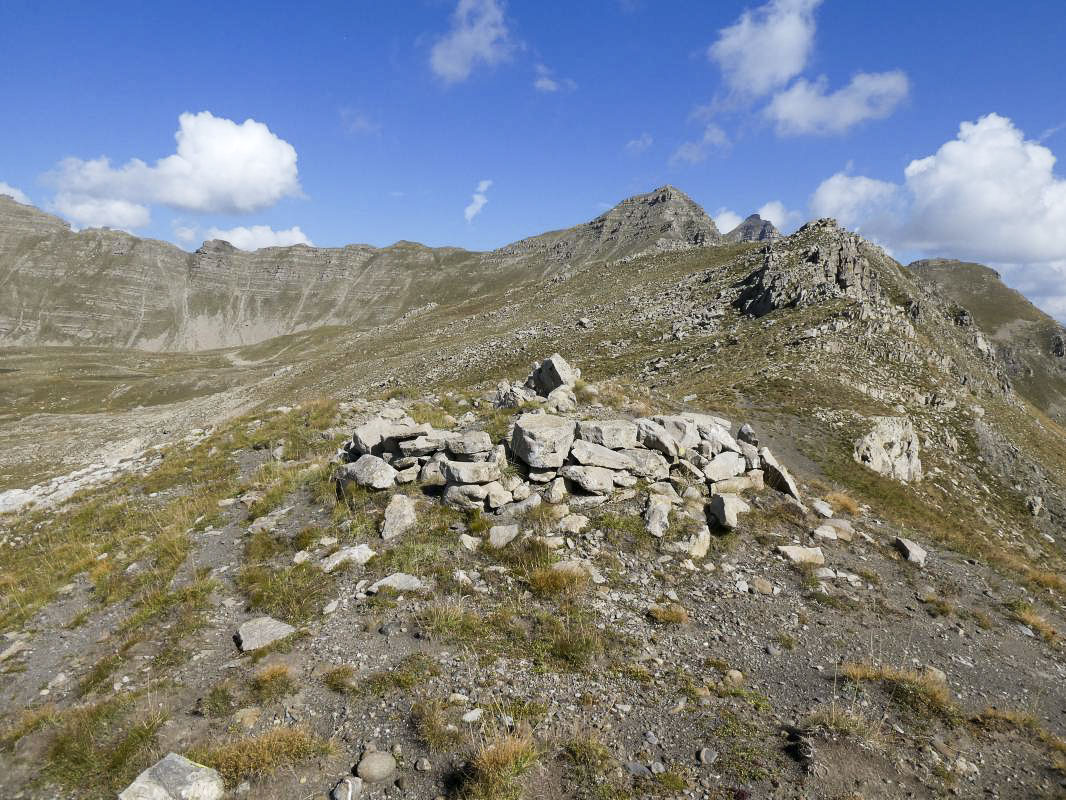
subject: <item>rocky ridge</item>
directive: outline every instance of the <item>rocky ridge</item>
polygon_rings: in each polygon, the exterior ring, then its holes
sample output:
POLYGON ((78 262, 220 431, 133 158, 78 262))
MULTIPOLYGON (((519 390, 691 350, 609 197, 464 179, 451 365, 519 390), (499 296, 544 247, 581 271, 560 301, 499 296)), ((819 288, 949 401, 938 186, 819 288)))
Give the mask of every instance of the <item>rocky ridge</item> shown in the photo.
POLYGON ((489 253, 473 253, 457 248, 432 248, 404 241, 382 249, 360 244, 340 248, 274 247, 248 253, 222 241, 207 241, 192 255, 166 243, 101 228, 73 233, 63 221, 0 195, 0 342, 9 345, 75 344, 163 351, 196 351, 258 343, 274 337, 334 325, 367 330, 443 304, 454 304, 488 290, 527 280, 531 274, 544 276, 633 255, 715 245, 721 240, 713 221, 683 193, 669 186, 627 199, 597 219, 574 228, 533 237, 489 253))

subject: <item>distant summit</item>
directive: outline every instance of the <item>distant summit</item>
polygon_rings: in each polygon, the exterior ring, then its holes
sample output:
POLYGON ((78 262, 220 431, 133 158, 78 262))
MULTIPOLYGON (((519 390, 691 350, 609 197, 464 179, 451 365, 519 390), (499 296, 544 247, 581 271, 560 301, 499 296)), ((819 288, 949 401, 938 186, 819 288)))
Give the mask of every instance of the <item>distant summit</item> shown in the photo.
POLYGON ((686 194, 673 186, 665 185, 650 192, 629 197, 595 219, 581 225, 528 238, 502 248, 498 252, 508 255, 522 255, 539 254, 554 262, 577 264, 613 260, 656 252, 683 250, 722 243, 722 237, 710 216, 686 194))
POLYGON ((756 213, 749 216, 735 228, 722 236, 722 240, 729 243, 752 242, 771 241, 781 238, 781 234, 769 220, 762 219, 760 215, 756 213))

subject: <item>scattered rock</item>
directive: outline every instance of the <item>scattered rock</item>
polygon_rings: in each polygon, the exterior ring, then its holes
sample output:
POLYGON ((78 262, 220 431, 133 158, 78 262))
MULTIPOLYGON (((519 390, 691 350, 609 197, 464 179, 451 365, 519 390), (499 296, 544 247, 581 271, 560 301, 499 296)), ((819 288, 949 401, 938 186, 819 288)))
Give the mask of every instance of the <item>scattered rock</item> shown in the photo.
POLYGON ((243 653, 259 649, 267 646, 294 633, 296 629, 292 626, 267 616, 262 616, 246 622, 240 626, 234 638, 237 645, 243 653))
POLYGON ((386 751, 371 751, 364 754, 357 766, 356 771, 359 778, 369 783, 380 783, 391 779, 395 773, 397 766, 396 758, 386 751))
POLYGON ((520 534, 520 526, 515 524, 492 526, 489 530, 489 544, 492 548, 499 549, 504 547, 514 540, 520 534))
POLYGON ((894 541, 894 546, 908 561, 917 565, 920 567, 924 567, 927 556, 927 551, 915 542, 907 538, 900 537, 896 537, 894 541))
POLYGON ((395 538, 409 531, 417 523, 416 502, 405 494, 396 494, 392 498, 385 510, 381 531, 381 537, 386 540, 395 538))
POLYGON ((322 570, 328 574, 344 564, 353 563, 361 567, 377 554, 365 544, 365 542, 358 545, 342 548, 322 560, 321 565, 322 570))
POLYGON ((367 454, 361 456, 354 464, 344 465, 342 478, 350 478, 362 486, 380 490, 391 488, 396 483, 397 471, 390 465, 378 456, 367 454))
POLYGON ((810 564, 819 566, 825 563, 824 555, 820 547, 806 547, 791 545, 777 546, 776 550, 783 555, 793 564, 810 564))
POLYGON ((425 583, 418 577, 406 573, 398 572, 389 575, 375 582, 367 589, 367 593, 372 594, 376 593, 383 588, 389 588, 398 592, 413 591, 420 591, 427 588, 425 583))
POLYGON ((752 509, 749 504, 736 494, 714 494, 707 505, 708 512, 719 526, 728 530, 734 530, 738 525, 738 514, 748 512, 752 509))
POLYGON ((118 795, 119 800, 221 800, 225 789, 223 781, 218 772, 175 753, 171 753, 139 774, 133 782, 118 795))

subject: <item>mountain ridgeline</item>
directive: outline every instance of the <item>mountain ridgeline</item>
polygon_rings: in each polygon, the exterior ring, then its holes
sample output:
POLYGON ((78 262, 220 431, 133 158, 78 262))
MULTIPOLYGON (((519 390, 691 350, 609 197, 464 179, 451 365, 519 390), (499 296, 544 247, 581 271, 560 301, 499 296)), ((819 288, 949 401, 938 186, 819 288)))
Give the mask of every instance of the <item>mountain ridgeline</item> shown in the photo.
POLYGON ((194 351, 253 344, 278 336, 333 325, 365 329, 390 322, 427 305, 459 302, 517 281, 547 277, 593 264, 641 255, 768 238, 778 235, 772 225, 752 217, 723 238, 712 219, 685 194, 669 186, 628 199, 591 222, 522 240, 489 253, 449 247, 432 248, 405 241, 383 248, 361 245, 322 249, 299 245, 244 252, 221 240, 208 241, 192 254, 168 243, 101 228, 74 232, 58 218, 0 195, 0 343, 9 345, 78 344, 160 351, 194 351))

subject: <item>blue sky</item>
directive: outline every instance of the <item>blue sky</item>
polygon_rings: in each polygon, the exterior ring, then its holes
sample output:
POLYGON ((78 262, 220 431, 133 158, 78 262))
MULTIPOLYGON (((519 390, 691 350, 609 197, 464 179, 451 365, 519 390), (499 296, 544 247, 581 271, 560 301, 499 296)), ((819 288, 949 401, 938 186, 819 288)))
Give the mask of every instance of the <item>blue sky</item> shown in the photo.
POLYGON ((80 3, 8 0, 0 8, 0 98, 6 111, 0 131, 0 188, 84 226, 106 223, 194 248, 207 236, 225 231, 241 246, 306 239, 324 247, 362 241, 381 246, 402 239, 483 249, 588 219, 628 195, 672 182, 725 223, 761 208, 788 230, 814 215, 831 213, 903 258, 942 254, 990 262, 1051 312, 1066 319, 1066 185, 1050 159, 1066 150, 1066 102, 1057 34, 1066 29, 1066 3, 906 2, 871 4, 840 0, 772 0, 768 3, 607 0, 574 4, 488 0, 415 0, 393 3, 80 3))

